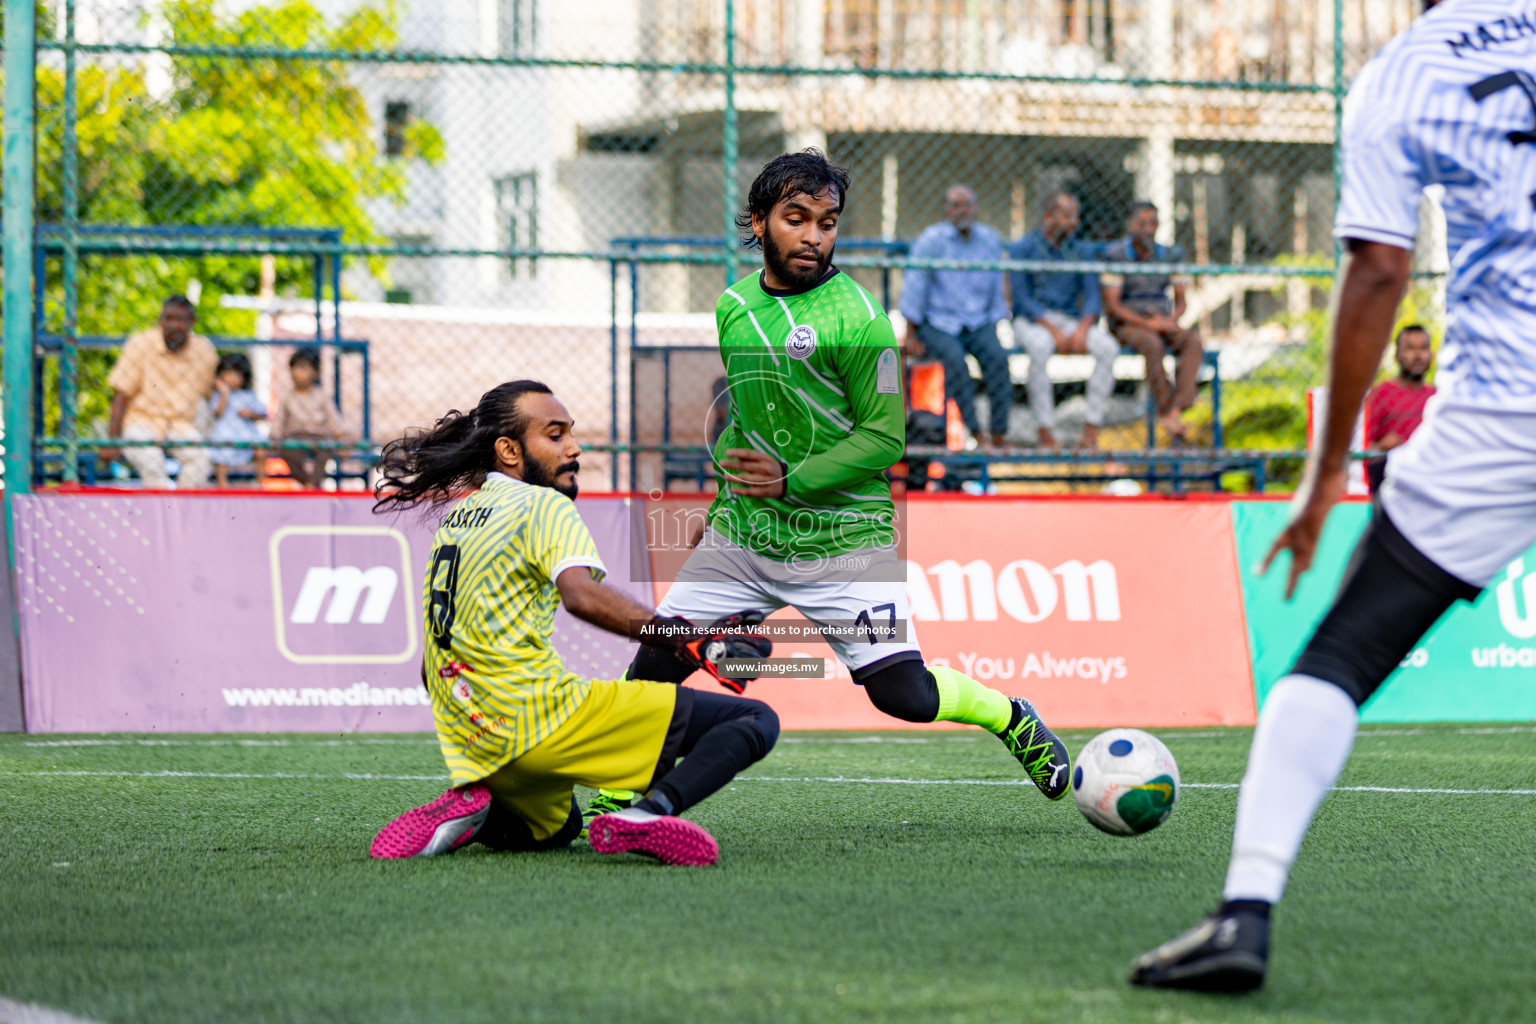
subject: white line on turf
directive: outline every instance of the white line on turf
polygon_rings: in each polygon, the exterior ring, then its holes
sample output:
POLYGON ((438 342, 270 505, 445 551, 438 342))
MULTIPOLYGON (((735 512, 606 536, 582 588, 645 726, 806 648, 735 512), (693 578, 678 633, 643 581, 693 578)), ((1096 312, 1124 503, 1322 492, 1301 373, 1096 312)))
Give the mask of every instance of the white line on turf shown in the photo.
MULTIPOLYGON (((736 781, 754 781, 792 783, 800 782, 878 784, 926 786, 941 785, 972 786, 1004 786, 1025 787, 1034 786, 1029 780, 988 780, 966 779, 940 780, 863 777, 790 777, 738 776, 736 781)), ((1525 795, 1536 796, 1536 789, 1465 789, 1353 786, 1338 786, 1336 790, 1346 792, 1463 795, 1525 795)), ((1183 783, 1182 787, 1188 789, 1239 789, 1239 783, 1183 783)))
MULTIPOLYGON (((171 747, 179 746, 206 747, 343 747, 363 745, 437 746, 437 740, 427 737, 379 738, 359 736, 339 739, 120 739, 114 738, 23 741, 19 746, 37 748, 119 746, 171 747)), ((859 736, 852 737, 782 736, 779 743, 812 744, 920 744, 970 742, 982 742, 984 736, 958 734, 924 737, 859 736)), ((1536 726, 1510 726, 1453 729, 1366 729, 1359 732, 1358 737, 1397 737, 1433 734, 1450 735, 1492 735, 1536 733, 1536 726)), ((1202 738, 1220 738, 1234 736, 1233 729, 1213 731, 1187 732, 1155 730, 1171 741, 1202 738)), ((1092 734, 1092 729, 1073 728, 1058 730, 1062 734, 1073 736, 1092 734)))
POLYGON ((34 1004, 19 1003, 0 997, 0 1024, 94 1024, 94 1022, 71 1014, 34 1004))
MULTIPOLYGON (((443 776, 348 773, 331 775, 286 773, 224 773, 177 771, 132 772, 74 770, 47 770, 30 772, 0 771, 0 777, 90 777, 152 779, 240 779, 263 780, 380 781, 420 781, 447 782, 443 776)), ((797 777, 737 776, 736 782, 858 784, 929 786, 982 786, 1027 787, 1034 785, 1027 780, 935 779, 912 779, 881 777, 797 777)), ((1536 796, 1536 789, 1481 789, 1357 786, 1337 786, 1336 791, 1353 792, 1430 795, 1501 795, 1536 796)), ((1184 789, 1239 789, 1239 783, 1182 783, 1184 789)))

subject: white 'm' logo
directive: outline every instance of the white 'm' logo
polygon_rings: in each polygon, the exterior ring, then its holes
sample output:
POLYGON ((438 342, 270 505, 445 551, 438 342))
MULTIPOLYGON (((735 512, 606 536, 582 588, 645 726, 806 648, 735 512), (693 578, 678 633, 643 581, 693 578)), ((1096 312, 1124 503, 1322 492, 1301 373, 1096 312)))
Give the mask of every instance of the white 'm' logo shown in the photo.
POLYGON ((926 569, 914 561, 905 562, 908 597, 914 620, 997 621, 999 606, 1013 619, 1029 624, 1045 620, 1063 603, 1067 621, 1120 621, 1121 613, 1116 572, 1112 564, 1104 559, 1086 565, 1073 558, 1051 569, 1025 558, 1010 562, 995 573, 989 561, 975 560, 963 565, 951 558, 926 569), (938 577, 937 601, 928 577, 938 577))
POLYGON ((300 664, 399 664, 418 656, 416 614, 400 582, 412 574, 409 541, 399 530, 381 526, 292 526, 277 528, 268 544, 276 647, 286 660, 300 664), (334 629, 352 624, 382 628, 334 629))
POLYGON ((399 583, 398 573, 390 567, 381 565, 362 570, 355 566, 312 567, 307 572, 290 615, 290 621, 297 624, 315 623, 327 595, 332 596, 324 621, 331 624, 351 623, 360 597, 367 592, 358 621, 363 624, 379 624, 385 621, 399 583))

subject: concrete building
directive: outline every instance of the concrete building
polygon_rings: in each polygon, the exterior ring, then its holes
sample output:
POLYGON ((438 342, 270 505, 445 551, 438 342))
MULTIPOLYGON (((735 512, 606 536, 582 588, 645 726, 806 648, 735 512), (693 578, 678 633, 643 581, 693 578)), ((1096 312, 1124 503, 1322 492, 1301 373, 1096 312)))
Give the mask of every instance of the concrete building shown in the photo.
MULTIPOLYGON (((986 219, 1014 237, 1033 224, 1038 200, 1055 188, 1073 188, 1083 197, 1086 236, 1111 237, 1131 200, 1148 197, 1164 210, 1164 233, 1200 262, 1238 263, 1331 252, 1334 110, 1334 0, 971 0, 735 0, 740 195, 763 160, 785 149, 818 144, 853 169, 856 185, 843 231, 849 235, 909 238, 940 216, 944 186, 962 178, 978 191, 986 219), (1175 79, 1258 84, 1261 90, 1173 86, 1175 79), (943 79, 904 77, 919 69, 944 72, 943 79), (774 74, 784 65, 810 69, 810 75, 774 74)), ((575 252, 605 249, 614 237, 639 234, 719 234, 723 229, 721 146, 724 76, 674 72, 672 65, 724 62, 724 2, 612 1, 597 8, 538 0, 453 0, 408 8, 401 46, 451 54, 635 62, 666 70, 401 64, 361 68, 356 72, 382 125, 425 117, 442 131, 448 156, 437 167, 414 166, 412 198, 405 208, 379 207, 378 221, 398 242, 460 249, 513 247, 575 252)), ((608 266, 581 260, 394 260, 395 297, 415 302, 585 312, 608 301, 608 266)), ((1413 0, 1343 0, 1343 65, 1349 75, 1412 18, 1413 0)), ((708 311, 719 288, 718 266, 646 268, 640 308, 662 312, 708 311)), ((1247 296, 1229 287, 1203 299, 1215 321, 1264 319, 1268 289, 1247 296)))

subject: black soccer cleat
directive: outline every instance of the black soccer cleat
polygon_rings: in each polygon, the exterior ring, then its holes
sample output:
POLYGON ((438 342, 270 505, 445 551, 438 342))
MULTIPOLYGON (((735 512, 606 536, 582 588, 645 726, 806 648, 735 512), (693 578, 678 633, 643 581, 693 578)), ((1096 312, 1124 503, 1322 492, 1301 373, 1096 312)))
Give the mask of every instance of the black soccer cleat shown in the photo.
POLYGON ((1070 754, 1066 746, 1045 724, 1029 701, 1016 697, 1011 699, 1013 711, 1010 723, 1005 731, 998 734, 1010 751, 1019 761, 1031 779, 1049 800, 1058 800, 1069 791, 1071 776, 1070 754))
POLYGON ((1218 911, 1194 928, 1139 957, 1133 964, 1129 980, 1132 985, 1224 993, 1240 993, 1255 990, 1263 984, 1267 962, 1269 921, 1265 915, 1251 911, 1218 911))

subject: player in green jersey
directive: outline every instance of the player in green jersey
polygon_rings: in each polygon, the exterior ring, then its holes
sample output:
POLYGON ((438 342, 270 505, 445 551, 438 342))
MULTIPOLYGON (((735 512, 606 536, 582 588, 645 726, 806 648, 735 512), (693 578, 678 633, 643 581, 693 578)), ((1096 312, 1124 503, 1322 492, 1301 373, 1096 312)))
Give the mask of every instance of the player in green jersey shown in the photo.
MULTIPOLYGON (((732 420, 714 447, 720 488, 698 543, 661 606, 661 614, 708 622, 745 611, 768 613, 788 605, 828 632, 827 640, 878 709, 909 722, 953 721, 978 725, 999 736, 1047 798, 1058 799, 1069 789, 1070 754, 1026 699, 1009 697, 947 667, 925 667, 910 621, 903 568, 895 547, 895 512, 885 471, 903 456, 905 412, 897 341, 887 315, 872 295, 832 263, 839 221, 849 188, 849 175, 814 149, 770 160, 751 187, 747 211, 739 220, 748 244, 761 247, 763 267, 725 290, 716 309, 719 340, 734 408, 732 420)), ((642 647, 628 673, 633 678, 683 681, 694 669, 661 648, 642 647)))

